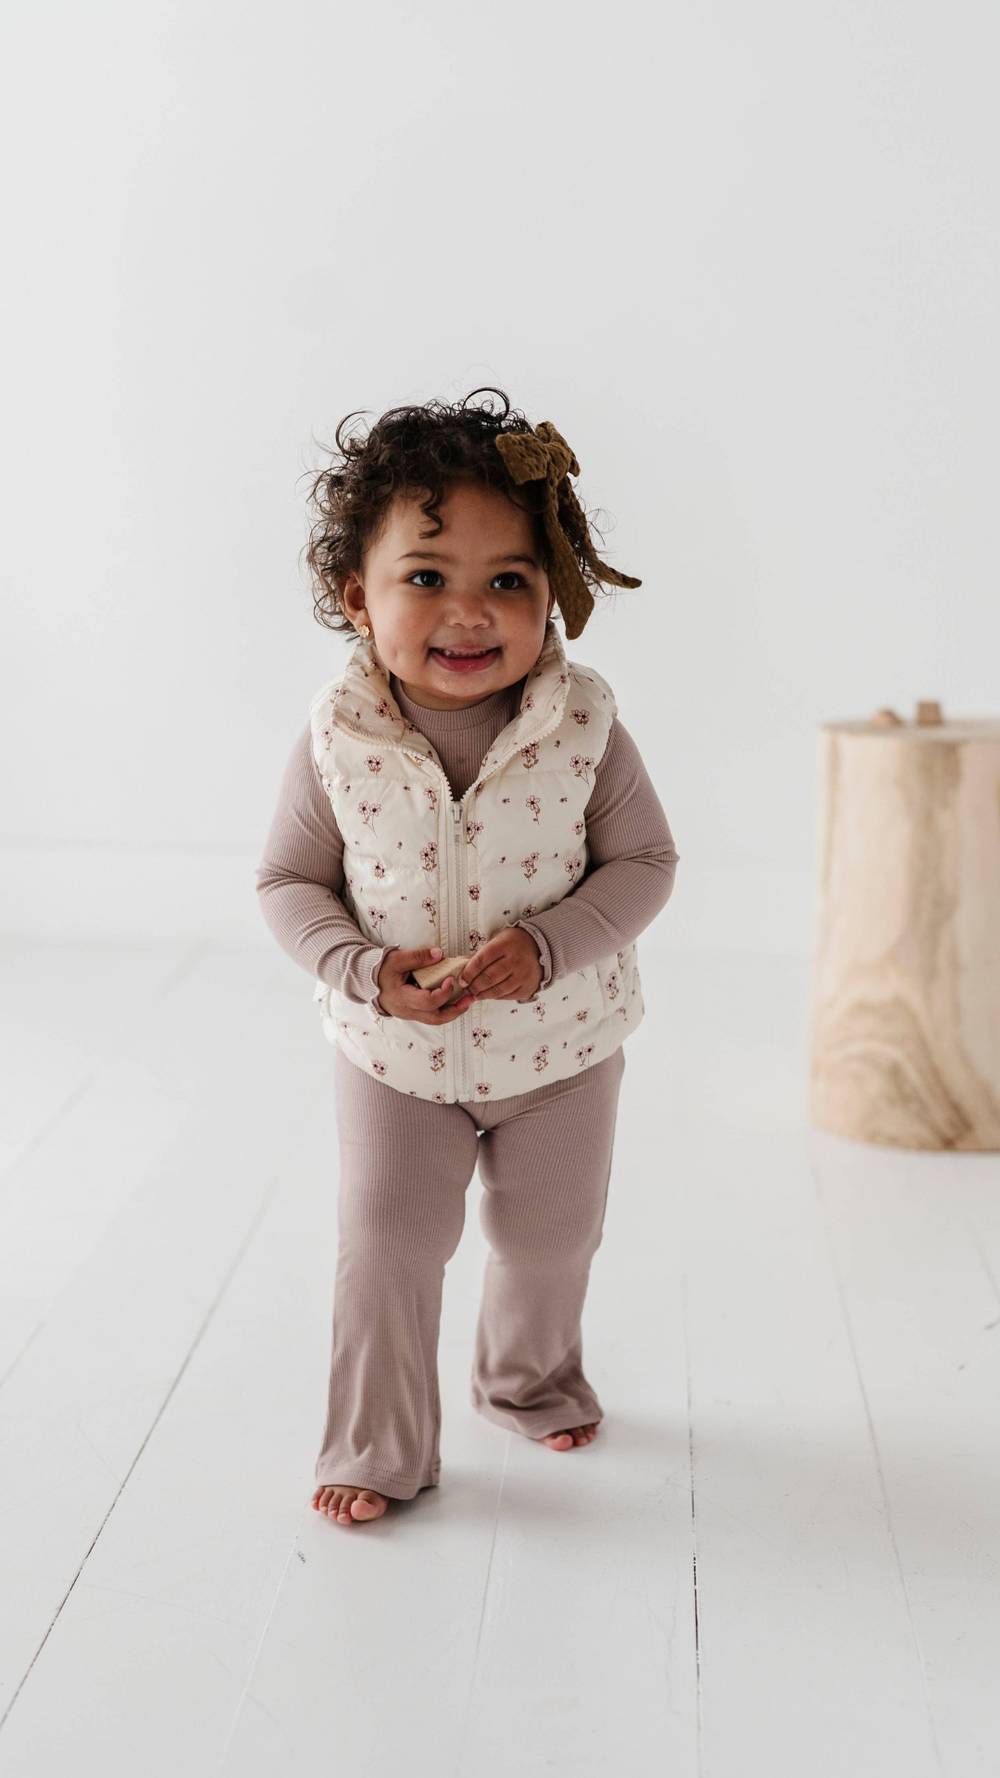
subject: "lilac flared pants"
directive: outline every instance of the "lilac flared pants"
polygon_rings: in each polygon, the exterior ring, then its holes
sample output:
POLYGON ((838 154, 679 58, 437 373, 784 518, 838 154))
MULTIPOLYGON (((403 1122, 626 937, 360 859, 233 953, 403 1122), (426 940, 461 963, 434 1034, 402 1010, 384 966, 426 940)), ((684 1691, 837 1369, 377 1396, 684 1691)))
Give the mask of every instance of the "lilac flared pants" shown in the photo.
POLYGON ((488 1420, 532 1438, 602 1418, 602 1407, 583 1374, 580 1320, 593 1256, 601 1241, 624 1056, 620 1050, 580 1074, 501 1101, 441 1105, 401 1094, 334 1051, 340 1157, 339 1244, 334 1299, 332 1355, 327 1417, 316 1473, 316 1483, 354 1485, 406 1500, 439 1480, 441 1411, 437 1353, 444 1268, 462 1236, 467 1189, 477 1165, 483 1186, 482 1225, 490 1247, 475 1343, 471 1402, 488 1420))

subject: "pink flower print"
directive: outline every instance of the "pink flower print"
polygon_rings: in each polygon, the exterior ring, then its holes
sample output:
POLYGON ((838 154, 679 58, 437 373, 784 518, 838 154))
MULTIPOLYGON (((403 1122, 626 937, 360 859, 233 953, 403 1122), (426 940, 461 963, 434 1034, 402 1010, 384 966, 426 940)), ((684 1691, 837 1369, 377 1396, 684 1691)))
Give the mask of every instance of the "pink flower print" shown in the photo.
POLYGON ((595 767, 595 761, 593 757, 589 756, 573 755, 570 760, 570 765, 576 776, 589 784, 589 772, 595 767))
POLYGON ((620 950, 616 953, 618 965, 621 971, 624 967, 624 952, 620 950))
POLYGON ((384 757, 377 754, 371 754, 366 757, 365 762, 369 772, 377 776, 379 774, 384 763, 384 757))
POLYGON ((560 684, 568 684, 569 680, 569 675, 564 672, 559 675, 558 682, 560 684))
POLYGON ((526 808, 531 811, 534 822, 538 824, 541 806, 539 798, 534 795, 529 795, 526 799, 525 804, 526 808))
POLYGON ((509 804, 510 800, 510 796, 505 796, 501 799, 503 804, 509 804))
POLYGON ((543 1023, 545 1018, 545 1003, 540 1001, 535 1003, 534 1011, 539 1023, 543 1023))
POLYGON ((475 820, 469 820, 466 824, 466 835, 467 843, 475 845, 478 837, 483 831, 483 823, 475 820))
POLYGON ((589 1015, 589 1009, 583 1009, 576 1012, 575 1017, 578 1022, 585 1023, 589 1015))
POLYGON ((328 725, 321 730, 321 738, 329 744, 333 741, 335 732, 334 728, 328 725))
POLYGON ((481 888, 480 884, 470 884, 468 888, 468 893, 471 900, 476 903, 480 900, 481 888))
POLYGON ((491 1092, 493 1083, 485 1082, 476 1083, 476 1094, 478 1098, 483 1099, 487 1098, 491 1092))
POLYGON ((530 881, 537 872, 537 864, 539 856, 538 852, 534 852, 521 861, 521 865, 523 873, 526 879, 530 881))
POLYGON ((397 849, 402 849, 403 845, 402 839, 397 842, 397 849))
POLYGON ((428 802, 432 812, 436 811, 438 802, 438 790, 434 787, 428 786, 424 788, 424 795, 428 802))
POLYGON ((564 866, 565 871, 570 877, 572 882, 575 883, 579 874, 582 870, 582 861, 578 858, 565 861, 564 866))
POLYGON ((485 1055, 487 1042, 492 1036, 492 1030, 480 1027, 474 1027, 472 1033, 474 1046, 480 1048, 485 1055))
POLYGON ((431 1050, 429 1057, 429 1063, 430 1067, 433 1072, 438 1072, 444 1069, 445 1065, 445 1047, 440 1047, 431 1050))
POLYGON ((368 917, 370 922, 379 934, 379 942, 381 942, 381 928, 387 918, 387 912, 374 906, 369 906, 368 910, 368 917))
POLYGON ((539 742, 534 742, 521 747, 522 763, 526 769, 531 769, 538 763, 539 753, 539 742))
POLYGON ((346 879, 349 887, 353 889, 354 883, 354 879, 352 874, 349 874, 346 879))
POLYGON ((385 865, 380 861, 376 861, 373 868, 375 877, 381 880, 385 875, 385 865))
POLYGON ((419 733, 418 727, 407 718, 404 722, 404 731, 413 734, 419 733))
POLYGON ((432 898, 428 897, 423 900, 421 904, 422 908, 427 914, 431 922, 434 923, 437 917, 437 902, 432 898))
POLYGON ((620 982, 617 970, 612 970, 607 978, 605 986, 610 999, 613 1000, 617 998, 620 987, 620 982))
POLYGON ((501 855, 499 862, 502 864, 506 862, 505 855, 501 855))
POLYGON ((469 935, 470 952, 475 952, 482 945, 486 942, 484 934, 477 929, 471 928, 469 935))
POLYGON ((443 1104, 447 1102, 445 1094, 442 1092, 438 1091, 433 1094, 433 1102, 443 1104))
POLYGON ((521 918, 530 919, 536 911, 534 904, 529 903, 524 906, 521 913, 521 918))
POLYGON ((428 842, 420 851, 419 855, 423 871, 431 871, 437 866, 437 846, 435 842, 428 842))
POLYGON ((543 1044, 533 1053, 532 1060, 536 1071, 542 1071, 547 1065, 549 1050, 549 1045, 543 1044))
POLYGON ((589 713, 584 709, 573 708, 570 713, 573 720, 581 727, 585 727, 589 721, 589 713))
POLYGON ((364 824, 371 827, 373 834, 375 831, 375 818, 381 814, 381 804, 374 804, 362 798, 358 805, 358 811, 362 816, 364 824))
POLYGON ((377 1059, 373 1059, 371 1064, 374 1072, 380 1077, 384 1077, 387 1071, 387 1066, 384 1061, 377 1059))
POLYGON ((383 697, 381 697, 375 707, 375 715, 381 719, 388 719, 392 713, 392 707, 387 699, 383 697))
POLYGON ((528 711, 533 710, 535 706, 535 701, 532 691, 527 691, 522 701, 521 709, 528 711))
POLYGON ((595 1043, 590 1043, 575 1051, 576 1058, 581 1068, 586 1066, 595 1049, 595 1043))
POLYGON ((585 824, 582 819, 575 821, 573 831, 579 837, 583 836, 585 829, 585 824))

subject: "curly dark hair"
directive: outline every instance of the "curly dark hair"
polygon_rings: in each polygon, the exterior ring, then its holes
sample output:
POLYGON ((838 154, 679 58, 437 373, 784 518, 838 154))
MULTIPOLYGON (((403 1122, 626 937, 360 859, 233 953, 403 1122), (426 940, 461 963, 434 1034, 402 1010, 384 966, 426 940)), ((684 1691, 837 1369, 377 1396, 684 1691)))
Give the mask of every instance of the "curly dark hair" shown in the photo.
MULTIPOLYGON (((434 535, 442 529, 439 507, 449 483, 474 480, 501 491, 531 517, 541 558, 547 565, 548 551, 543 523, 544 483, 515 484, 494 441, 500 433, 532 433, 535 429, 501 389, 482 386, 452 405, 435 399, 424 404, 400 406, 386 412, 366 430, 354 432, 347 429, 365 410, 349 413, 337 426, 330 464, 314 477, 309 492, 311 530, 304 554, 311 576, 315 618, 326 627, 353 634, 353 627, 342 606, 341 589, 349 573, 361 571, 365 551, 377 537, 394 497, 401 492, 427 491, 420 510, 435 520, 434 535), (497 398, 476 404, 475 396, 497 398)), ((598 591, 587 547, 589 537, 569 538, 587 584, 598 591)))

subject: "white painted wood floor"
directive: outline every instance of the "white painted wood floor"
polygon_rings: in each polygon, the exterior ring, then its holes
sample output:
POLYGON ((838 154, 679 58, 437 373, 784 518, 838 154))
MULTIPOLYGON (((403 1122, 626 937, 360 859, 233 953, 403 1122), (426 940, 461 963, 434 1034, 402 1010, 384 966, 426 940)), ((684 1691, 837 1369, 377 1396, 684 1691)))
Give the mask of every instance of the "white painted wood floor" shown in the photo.
POLYGON ((443 1483, 364 1529, 321 1524, 307 1506, 323 1407, 335 1244, 335 1146, 329 1062, 302 974, 268 951, 20 945, 3 950, 0 1238, 0 1770, 5 1778, 515 1778, 555 1771, 605 1778, 642 1771, 691 1778, 964 1778, 1000 1771, 1000 1158, 877 1151, 811 1133, 804 1122, 806 969, 774 958, 644 959, 648 1021, 629 1043, 614 1176, 584 1324, 587 1364, 608 1415, 594 1446, 560 1456, 482 1422, 467 1401, 472 1336, 484 1250, 472 1188, 466 1234, 447 1275, 442 1347, 443 1483))

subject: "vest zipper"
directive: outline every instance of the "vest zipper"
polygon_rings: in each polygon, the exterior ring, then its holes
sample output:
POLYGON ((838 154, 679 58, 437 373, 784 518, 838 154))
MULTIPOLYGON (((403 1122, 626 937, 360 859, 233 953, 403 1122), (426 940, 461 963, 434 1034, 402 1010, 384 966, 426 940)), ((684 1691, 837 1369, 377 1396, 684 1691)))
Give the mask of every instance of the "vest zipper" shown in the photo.
MULTIPOLYGON (((464 955, 468 950, 468 937, 465 826, 465 803, 452 801, 451 805, 452 825, 452 841, 449 850, 449 899, 450 955, 464 955)), ((455 1052, 456 1093, 460 1100, 467 1101, 472 1099, 472 1085, 468 1042, 463 1027, 464 1015, 451 1026, 455 1052)))

